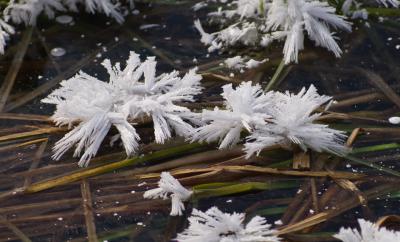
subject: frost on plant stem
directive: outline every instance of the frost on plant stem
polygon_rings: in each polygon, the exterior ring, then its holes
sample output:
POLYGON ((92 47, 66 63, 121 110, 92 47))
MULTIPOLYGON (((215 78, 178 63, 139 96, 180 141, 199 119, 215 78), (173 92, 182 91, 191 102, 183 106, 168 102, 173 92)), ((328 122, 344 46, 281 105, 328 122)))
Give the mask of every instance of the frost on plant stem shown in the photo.
POLYGON ((348 150, 344 145, 345 134, 341 131, 330 129, 327 125, 316 123, 321 114, 316 112, 317 108, 331 100, 331 97, 318 94, 316 88, 311 85, 309 89, 303 88, 298 94, 274 92, 263 92, 258 84, 254 86, 249 82, 244 82, 235 89, 230 85, 224 85, 222 95, 225 100, 225 109, 216 108, 212 111, 203 109, 202 118, 206 124, 196 129, 192 137, 192 141, 220 142, 220 149, 230 147, 238 143, 241 139, 242 130, 248 133, 246 138, 245 149, 248 157, 257 152, 257 154, 265 148, 276 145, 284 147, 291 148, 295 145, 305 150, 309 148, 318 152, 328 152, 343 156, 348 150))
POLYGON ((216 106, 213 111, 207 110, 203 110, 202 115, 202 120, 207 124, 196 129, 195 133, 193 134, 192 141, 205 141, 209 142, 220 141, 220 149, 231 147, 239 142, 242 130, 245 129, 249 132, 252 132, 257 125, 262 126, 264 125, 265 121, 269 116, 267 111, 272 101, 271 93, 264 94, 260 85, 255 85, 253 86, 251 82, 244 82, 235 89, 229 84, 223 86, 223 93, 221 94, 225 101, 225 109, 220 109, 216 106))
POLYGON ((316 112, 317 108, 331 100, 331 97, 318 94, 315 87, 312 84, 307 91, 304 87, 298 94, 288 93, 275 93, 275 104, 267 111, 271 117, 266 120, 268 124, 255 130, 248 138, 244 148, 249 156, 254 153, 258 153, 263 149, 275 145, 279 145, 283 147, 291 147, 295 144, 305 151, 309 148, 318 152, 327 152, 336 154, 340 156, 344 155, 349 150, 343 145, 345 137, 344 132, 332 129, 326 125, 315 123, 321 114, 316 112))
POLYGON ((304 43, 305 33, 307 33, 308 38, 314 42, 316 46, 324 47, 339 57, 342 52, 337 43, 333 31, 329 28, 351 31, 351 27, 344 17, 336 14, 334 7, 330 6, 327 2, 315 0, 281 0, 243 1, 233 1, 234 9, 221 11, 209 14, 212 16, 226 17, 232 24, 218 32, 206 34, 198 20, 195 25, 202 36, 202 42, 209 46, 209 51, 223 49, 238 44, 250 46, 266 46, 276 40, 285 42, 283 51, 285 63, 298 62, 298 52, 304 48, 304 43))
POLYGON ((138 54, 131 52, 123 70, 119 62, 112 66, 110 60, 104 60, 103 65, 107 70, 109 75, 109 82, 104 82, 81 71, 73 77, 61 82, 61 87, 52 92, 48 97, 42 100, 42 102, 56 105, 56 110, 52 118, 58 125, 68 125, 72 130, 56 143, 53 158, 58 159, 68 150, 76 146, 74 156, 79 156, 84 151, 79 163, 82 167, 88 165, 89 160, 96 154, 103 140, 107 134, 111 126, 115 126, 119 133, 127 155, 133 154, 138 149, 139 136, 130 120, 135 120, 146 116, 151 117, 154 124, 154 131, 156 142, 161 143, 172 136, 173 132, 182 136, 189 136, 193 129, 191 121, 195 122, 197 118, 196 114, 191 112, 188 108, 180 106, 176 102, 189 102, 194 101, 193 97, 201 91, 200 82, 201 76, 197 74, 195 69, 190 70, 182 79, 177 71, 156 76, 156 62, 153 56, 142 63, 138 54))
POLYGON ((400 241, 400 232, 392 231, 385 228, 379 228, 377 225, 363 219, 359 219, 358 221, 360 228, 360 230, 348 228, 346 229, 342 227, 338 233, 334 235, 334 237, 344 242, 396 242, 400 241))
POLYGON ((194 208, 192 214, 188 219, 189 221, 189 227, 177 236, 176 240, 182 242, 241 242, 263 242, 261 241, 276 242, 281 240, 273 234, 277 231, 271 229, 271 224, 268 224, 264 218, 257 216, 253 217, 247 224, 244 224, 245 214, 241 213, 224 213, 216 207, 212 207, 205 212, 200 211, 194 208))
POLYGON ((193 192, 187 189, 180 184, 178 180, 173 177, 169 172, 161 172, 161 178, 158 183, 158 188, 153 189, 149 190, 144 193, 144 198, 153 199, 161 198, 165 200, 171 197, 171 210, 170 215, 173 216, 182 215, 185 208, 183 202, 189 200, 193 192))

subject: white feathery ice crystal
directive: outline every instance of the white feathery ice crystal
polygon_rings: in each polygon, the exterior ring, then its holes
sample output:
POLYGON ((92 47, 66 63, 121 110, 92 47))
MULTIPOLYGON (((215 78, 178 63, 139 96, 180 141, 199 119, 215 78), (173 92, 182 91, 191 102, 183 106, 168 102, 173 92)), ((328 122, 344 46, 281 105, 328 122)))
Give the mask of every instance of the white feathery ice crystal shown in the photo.
POLYGON ((114 18, 117 22, 122 23, 124 18, 119 8, 121 4, 119 1, 105 0, 11 0, 7 7, 6 7, 4 11, 4 15, 6 19, 11 19, 12 22, 17 24, 22 23, 26 25, 35 25, 37 17, 44 12, 50 19, 54 18, 56 12, 65 11, 69 10, 72 11, 78 11, 78 5, 83 5, 86 11, 90 13, 100 12, 105 14, 110 17, 114 18))
MULTIPOLYGON (((112 18, 119 23, 121 23, 124 21, 124 17, 121 10, 122 2, 119 0, 115 1, 111 0, 62 0, 69 10, 77 12, 78 10, 78 5, 83 5, 85 8, 86 12, 93 14, 97 12, 105 14, 107 16, 112 18)), ((132 0, 130 0, 130 6, 134 6, 132 0)))
POLYGON ((319 95, 315 87, 311 85, 309 89, 304 88, 297 94, 273 92, 263 92, 259 85, 252 85, 251 82, 244 82, 235 89, 233 89, 231 84, 223 87, 223 96, 225 100, 225 109, 203 110, 202 119, 206 124, 196 129, 192 137, 192 141, 205 141, 209 142, 220 141, 220 149, 230 147, 238 143, 240 139, 241 132, 245 129, 250 133, 246 138, 245 149, 248 157, 255 153, 258 153, 265 148, 270 146, 277 145, 290 148, 294 144, 305 150, 309 148, 318 152, 324 151, 340 155, 344 155, 348 150, 344 145, 345 134, 341 131, 331 129, 326 125, 314 123, 321 114, 315 112, 317 108, 331 100, 331 97, 319 95))
POLYGON ((274 231, 264 218, 257 216, 253 217, 245 226, 243 223, 246 215, 242 213, 224 213, 216 207, 212 207, 205 212, 200 211, 194 208, 192 214, 188 219, 189 221, 189 227, 181 233, 178 234, 176 240, 182 242, 262 242, 266 241, 271 242, 276 242, 280 241, 280 238, 273 234, 277 231, 274 231))
POLYGON ((154 199, 161 198, 165 200, 171 197, 171 210, 170 215, 173 216, 182 215, 185 208, 183 202, 189 200, 193 192, 187 189, 180 184, 178 180, 173 177, 169 172, 162 172, 161 177, 158 183, 158 188, 152 189, 145 192, 143 196, 148 199, 154 199))
POLYGON ((304 32, 307 32, 309 38, 318 46, 324 47, 333 52, 336 57, 340 56, 342 52, 328 26, 332 26, 336 29, 342 29, 347 31, 351 31, 351 27, 349 23, 345 21, 344 17, 335 14, 335 8, 330 6, 328 3, 315 0, 273 0, 270 8, 267 14, 266 28, 273 33, 262 38, 281 39, 285 39, 284 54, 285 63, 298 62, 298 52, 304 48, 304 32))
POLYGON ((35 25, 37 19, 40 14, 44 12, 48 18, 53 19, 57 11, 65 11, 66 9, 62 1, 63 0, 11 0, 7 7, 3 11, 5 19, 10 20, 14 23, 18 24, 22 23, 26 25, 35 25))
MULTIPOLYGON (((202 36, 201 41, 206 45, 210 46, 209 51, 223 49, 237 44, 266 46, 275 40, 285 40, 284 48, 283 50, 285 63, 298 62, 298 52, 304 48, 304 36, 306 32, 308 36, 317 46, 324 47, 339 57, 342 52, 337 43, 333 33, 328 26, 330 26, 336 29, 351 31, 351 25, 347 22, 343 16, 335 14, 335 8, 331 6, 326 2, 317 0, 264 0, 260 1, 244 0, 232 1, 236 7, 232 10, 228 10, 220 11, 218 15, 230 19, 236 19, 233 24, 218 32, 212 33, 206 33, 197 19, 194 25, 199 31, 202 36)), ((216 13, 211 13, 210 16, 216 16, 216 13)))
POLYGON ((240 141, 240 135, 243 129, 247 129, 250 133, 254 129, 256 125, 264 125, 265 121, 269 116, 267 111, 273 99, 270 93, 265 94, 263 93, 260 85, 254 85, 250 82, 244 82, 234 89, 231 84, 223 85, 223 93, 221 94, 225 100, 225 109, 220 109, 216 106, 213 111, 207 110, 203 110, 202 115, 202 120, 207 124, 197 128, 193 135, 192 140, 195 141, 205 141, 209 142, 218 141, 220 142, 220 149, 231 147, 240 141))
POLYGON ((138 147, 139 137, 134 127, 129 123, 129 119, 138 119, 148 115, 153 119, 156 142, 161 143, 172 136, 172 131, 181 136, 189 136, 193 128, 189 121, 196 121, 198 115, 191 112, 188 108, 177 105, 176 102, 194 101, 193 97, 201 91, 200 83, 201 77, 194 68, 181 78, 177 71, 156 76, 156 62, 153 56, 142 63, 138 54, 131 52, 123 70, 117 62, 113 67, 107 58, 102 65, 107 69, 109 76, 109 82, 104 82, 81 71, 76 76, 61 82, 61 87, 52 92, 48 97, 42 100, 42 102, 56 105, 56 110, 52 118, 58 125, 67 125, 71 127, 75 124, 79 124, 55 144, 53 158, 58 159, 68 150, 76 145, 74 156, 79 156, 84 149, 79 165, 86 166, 91 158, 96 154, 103 140, 107 134, 111 126, 115 126, 118 130, 127 155, 134 153, 138 147))
MULTIPOLYGON (((77 13, 79 4, 80 5, 84 6, 85 11, 92 14, 98 12, 114 19, 119 23, 123 23, 124 19, 122 4, 121 0, 10 0, 9 2, 3 11, 3 15, 0 19, 0 53, 3 54, 6 45, 6 41, 9 37, 9 35, 15 33, 11 24, 36 25, 37 18, 43 13, 50 19, 53 19, 58 12, 72 11, 77 13)), ((132 4, 132 0, 128 1, 132 4)))
POLYGON ((14 28, 2 19, 0 17, 0 54, 4 54, 6 43, 7 40, 9 39, 10 35, 15 33, 15 32, 14 28))
POLYGON ((247 58, 240 56, 234 56, 236 57, 227 58, 224 62, 224 63, 228 68, 233 69, 242 70, 246 68, 246 69, 250 69, 258 67, 261 64, 265 62, 265 60, 259 61, 252 59, 247 58))
POLYGON ((359 219, 358 221, 360 228, 360 230, 348 228, 346 229, 342 227, 338 233, 334 235, 334 237, 344 242, 396 242, 400 241, 400 232, 392 231, 385 228, 384 227, 380 228, 377 225, 363 219, 359 219))
POLYGON ((245 145, 245 149, 249 157, 252 153, 259 153, 263 148, 275 145, 279 145, 283 147, 290 147, 294 144, 297 145, 305 151, 309 148, 318 152, 323 152, 323 151, 340 155, 347 153, 347 149, 343 144, 345 137, 344 132, 329 128, 327 125, 315 123, 317 119, 322 114, 318 113, 313 113, 317 108, 331 100, 331 97, 318 94, 315 87, 312 84, 308 90, 304 88, 297 94, 275 92, 275 104, 269 110, 269 115, 272 117, 267 120, 268 124, 263 126, 256 130, 248 137, 248 141, 245 145))

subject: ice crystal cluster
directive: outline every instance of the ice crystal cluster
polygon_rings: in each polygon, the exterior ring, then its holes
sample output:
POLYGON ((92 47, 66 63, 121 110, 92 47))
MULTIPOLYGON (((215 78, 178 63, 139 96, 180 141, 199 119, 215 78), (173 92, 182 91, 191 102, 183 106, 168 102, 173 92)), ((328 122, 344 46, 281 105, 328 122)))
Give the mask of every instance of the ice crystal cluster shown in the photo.
POLYGON ((237 70, 241 70, 239 71, 244 72, 244 69, 250 69, 258 67, 260 65, 265 62, 265 60, 259 61, 240 56, 234 56, 236 57, 227 58, 224 62, 225 65, 230 69, 237 70))
POLYGON ((81 6, 86 12, 93 14, 96 13, 101 13, 116 20, 118 23, 122 23, 124 20, 125 9, 129 8, 133 8, 133 0, 126 1, 130 3, 128 7, 123 7, 122 0, 10 0, 7 6, 3 11, 3 15, 0 21, 0 53, 3 54, 7 39, 15 32, 11 24, 36 25, 37 18, 42 14, 45 14, 48 18, 53 19, 57 13, 64 12, 77 12, 81 6))
POLYGON ((189 221, 189 227, 177 236, 176 240, 182 242, 241 242, 263 242, 261 241, 277 242, 281 240, 273 234, 277 231, 271 229, 271 224, 268 224, 264 218, 257 216, 253 217, 248 223, 244 225, 245 214, 239 213, 224 213, 216 207, 212 207, 205 212, 200 211, 194 208, 192 214, 188 219, 189 221))
MULTIPOLYGON (((219 21, 225 26, 222 30, 212 33, 207 33, 203 28, 199 20, 195 20, 195 26, 201 35, 201 42, 208 46, 208 51, 223 50, 235 45, 256 46, 266 47, 275 41, 284 41, 283 53, 285 63, 298 62, 298 52, 304 49, 304 40, 306 36, 318 46, 325 48, 332 52, 337 57, 341 56, 342 52, 336 40, 335 32, 339 30, 351 31, 351 25, 344 16, 339 15, 335 13, 336 7, 329 5, 328 1, 316 0, 234 0, 228 4, 224 3, 224 6, 231 6, 226 9, 221 7, 218 11, 209 13, 211 21, 219 21)), ((342 8, 344 13, 349 15, 354 7, 360 5, 354 0, 346 0, 342 8)), ((398 6, 398 0, 376 0, 386 6, 398 6)), ((353 14, 358 15, 362 14, 360 11, 353 14)))
POLYGON ((363 219, 359 219, 358 221, 360 228, 360 232, 356 229, 345 228, 341 228, 339 232, 334 237, 344 242, 396 242, 400 241, 400 232, 391 231, 383 227, 379 228, 377 225, 363 219))
POLYGON ((169 198, 171 199, 171 209, 170 216, 182 215, 184 210, 185 210, 183 202, 189 200, 193 192, 185 188, 180 184, 178 180, 173 177, 169 172, 162 172, 161 177, 158 183, 158 188, 153 189, 149 190, 144 193, 144 198, 150 199, 154 199, 161 198, 165 200, 169 198))
POLYGON ((118 131, 127 155, 134 153, 138 148, 140 138, 131 122, 133 120, 139 120, 147 116, 153 120, 154 128, 155 142, 162 143, 170 137, 174 131, 176 135, 187 136, 192 133, 193 128, 191 122, 198 120, 197 115, 185 107, 179 106, 176 102, 191 102, 196 94, 200 93, 201 89, 200 84, 201 76, 197 74, 195 69, 190 70, 185 76, 179 78, 179 73, 175 71, 156 76, 156 62, 153 56, 141 63, 139 55, 131 51, 124 70, 118 62, 113 67, 107 58, 102 65, 108 70, 109 80, 104 82, 81 71, 75 76, 62 82, 60 88, 55 90, 46 98, 42 102, 56 105, 56 110, 52 118, 58 125, 67 125, 74 128, 55 144, 53 158, 58 159, 68 150, 76 146, 74 156, 79 156, 83 150, 79 165, 86 166, 91 158, 96 154, 109 129, 114 126, 118 131))
POLYGON ((246 138, 245 147, 248 157, 263 150, 264 148, 276 145, 289 148, 296 144, 305 151, 309 148, 319 152, 323 151, 341 155, 346 154, 347 148, 342 144, 345 137, 343 132, 329 128, 327 125, 316 123, 321 114, 315 111, 319 108, 330 101, 331 97, 318 94, 316 89, 312 84, 309 89, 303 88, 298 94, 275 92, 263 92, 259 85, 254 85, 250 82, 244 82, 235 89, 230 84, 223 86, 224 110, 217 107, 213 110, 203 110, 202 115, 203 121, 207 124, 197 128, 192 137, 192 141, 203 141, 212 142, 217 141, 220 143, 219 148, 228 148, 238 143, 241 139, 241 135, 245 130, 248 134, 246 138))

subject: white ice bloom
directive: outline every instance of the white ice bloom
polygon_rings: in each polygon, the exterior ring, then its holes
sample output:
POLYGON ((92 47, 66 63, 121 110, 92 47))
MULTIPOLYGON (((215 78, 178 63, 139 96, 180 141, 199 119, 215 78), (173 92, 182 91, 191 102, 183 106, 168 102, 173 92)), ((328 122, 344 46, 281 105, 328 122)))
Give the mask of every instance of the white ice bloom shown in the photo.
POLYGON ((346 229, 342 227, 338 233, 334 235, 334 237, 344 242, 396 242, 400 241, 400 232, 392 231, 385 228, 379 228, 377 225, 363 219, 359 219, 358 222, 360 226, 360 232, 356 229, 349 229, 351 228, 346 229))
POLYGON ((241 56, 234 56, 236 57, 227 58, 224 62, 227 67, 233 69, 240 69, 244 67, 244 58, 241 56))
MULTIPOLYGON (((87 13, 102 13, 115 19, 118 23, 122 23, 124 20, 123 10, 127 9, 123 7, 121 0, 10 0, 7 4, 3 11, 3 19, 0 24, 0 53, 3 54, 6 43, 5 42, 9 35, 14 33, 13 28, 10 24, 36 25, 37 18, 44 13, 49 19, 53 19, 58 12, 73 11, 78 11, 78 5, 83 5, 87 13)), ((129 5, 133 8, 133 0, 129 0, 129 5)))
POLYGON ((74 11, 78 11, 78 4, 81 4, 85 6, 85 10, 90 13, 94 13, 98 12, 103 13, 108 16, 114 18, 117 22, 122 23, 124 19, 121 13, 119 8, 121 4, 119 1, 103 0, 11 0, 10 2, 4 11, 4 15, 8 18, 11 18, 13 22, 18 24, 23 23, 26 25, 35 25, 37 17, 43 12, 50 18, 54 18, 56 12, 69 10, 74 11))
POLYGON ((6 7, 4 11, 4 15, 6 19, 11 19, 14 23, 18 24, 23 23, 26 25, 35 25, 37 18, 43 11, 50 19, 54 18, 56 11, 64 11, 65 9, 63 5, 62 0, 11 0, 7 7, 6 7))
POLYGON ((259 61, 252 59, 249 60, 245 63, 246 67, 246 68, 250 69, 258 67, 259 65, 265 62, 265 60, 259 61))
POLYGON ((203 109, 202 118, 207 124, 201 127, 197 128, 192 138, 193 141, 206 141, 208 142, 219 141, 220 143, 219 149, 230 147, 238 143, 240 139, 240 135, 243 129, 251 131, 258 125, 263 125, 265 121, 264 120, 270 116, 267 113, 268 108, 272 100, 272 93, 264 94, 259 84, 253 86, 251 82, 244 82, 235 89, 234 90, 231 83, 224 86, 222 95, 225 100, 225 109, 219 109, 217 106, 213 111, 203 109))
POLYGON ((318 94, 316 89, 312 84, 307 91, 304 87, 298 94, 284 93, 275 93, 275 104, 267 111, 271 117, 267 119, 267 125, 260 127, 253 132, 244 147, 249 157, 254 153, 258 153, 264 148, 275 145, 280 145, 284 147, 290 147, 294 144, 297 145, 305 151, 309 148, 318 152, 324 151, 340 155, 346 154, 347 150, 343 143, 345 137, 344 132, 332 129, 326 125, 314 123, 321 114, 313 112, 318 108, 329 101, 331 97, 318 94))
POLYGON ((240 17, 241 18, 246 17, 248 18, 253 17, 257 17, 261 14, 263 14, 262 11, 261 6, 266 5, 267 5, 267 1, 265 0, 237 0, 232 2, 232 4, 236 7, 232 10, 227 10, 223 12, 225 16, 229 18, 232 17, 236 15, 240 17))
POLYGON ((86 166, 91 158, 96 154, 103 140, 107 134, 111 126, 115 126, 119 133, 127 155, 134 153, 138 147, 139 136, 129 120, 140 118, 144 116, 149 116, 153 119, 156 141, 162 143, 172 135, 172 131, 179 135, 188 136, 192 133, 192 126, 187 122, 198 117, 187 108, 177 105, 176 102, 193 101, 193 96, 199 93, 201 89, 199 85, 202 76, 196 74, 194 69, 188 72, 184 77, 180 78, 177 71, 156 76, 156 62, 152 56, 142 63, 138 54, 131 52, 125 68, 121 69, 119 62, 112 66, 110 61, 106 59, 103 63, 109 74, 109 82, 104 82, 83 72, 79 73, 75 76, 62 82, 60 88, 54 91, 46 98, 42 102, 56 105, 56 111, 52 117, 57 125, 67 125, 71 127, 75 124, 79 124, 55 144, 53 158, 58 159, 68 150, 76 145, 74 156, 79 156, 84 149, 79 165, 86 166))
POLYGON ((253 59, 249 59, 241 56, 234 56, 236 57, 226 58, 224 62, 227 67, 231 69, 235 69, 239 70, 256 68, 257 67, 261 64, 265 62, 265 60, 259 61, 253 59))
POLYGON ((230 18, 238 17, 241 18, 254 18, 259 17, 259 16, 264 14, 263 10, 265 10, 262 8, 267 6, 270 0, 235 0, 231 1, 227 0, 224 0, 219 2, 224 3, 232 8, 228 9, 218 9, 218 11, 209 13, 210 16, 216 16, 230 18), (225 3, 230 2, 227 4, 225 3))
POLYGON ((208 6, 207 2, 202 1, 197 3, 191 8, 195 11, 198 11, 203 8, 207 6, 208 6))
POLYGON ((354 19, 360 19, 367 20, 368 18, 368 13, 366 9, 358 9, 360 10, 356 10, 352 12, 351 18, 354 19))
POLYGON ((4 54, 5 47, 6 45, 6 41, 9 39, 10 35, 15 33, 15 32, 14 28, 5 21, 4 20, 0 18, 0 54, 4 54))
POLYGON ((192 214, 188 219, 189 221, 189 227, 177 236, 176 240, 182 242, 262 242, 266 241, 271 242, 277 242, 281 240, 273 234, 277 231, 274 231, 264 218, 257 216, 253 217, 245 226, 243 223, 246 215, 242 213, 224 213, 214 206, 205 212, 200 211, 194 208, 192 214))
POLYGON ((351 27, 344 17, 336 14, 334 8, 324 1, 314 0, 271 0, 267 1, 239 0, 233 2, 228 6, 234 6, 233 9, 216 12, 210 13, 210 17, 217 16, 216 19, 229 19, 230 25, 220 31, 212 33, 205 32, 203 28, 199 28, 200 23, 196 22, 197 28, 202 36, 202 42, 209 47, 208 51, 213 51, 227 48, 231 46, 239 44, 249 46, 266 46, 276 40, 285 40, 284 51, 283 49, 285 63, 298 62, 298 54, 304 47, 305 34, 318 46, 324 47, 339 57, 342 52, 337 43, 336 38, 330 28, 346 30, 351 32, 351 27))
POLYGON ((333 52, 338 58, 342 52, 329 28, 330 25, 336 29, 342 29, 347 31, 351 31, 351 27, 349 23, 345 21, 344 17, 335 14, 335 8, 330 6, 328 3, 315 0, 273 0, 268 12, 266 25, 268 30, 272 31, 272 33, 276 31, 281 31, 286 34, 280 36, 280 37, 285 36, 284 57, 286 63, 297 62, 298 58, 298 52, 304 48, 304 32, 307 32, 309 38, 314 41, 317 46, 324 47, 333 52))
MULTIPOLYGON (((202 119, 206 124, 196 129, 192 137, 192 141, 202 141, 211 142, 220 141, 219 149, 228 148, 240 142, 242 131, 246 130, 249 134, 246 139, 245 148, 248 157, 263 150, 264 148, 277 145, 287 148, 293 148, 293 146, 298 146, 305 151, 311 149, 320 152, 327 152, 342 156, 348 152, 348 148, 344 144, 345 134, 341 131, 330 129, 327 125, 316 123, 321 114, 315 111, 332 99, 330 97, 318 94, 316 88, 311 85, 309 89, 303 88, 298 94, 274 92, 263 92, 259 85, 252 86, 250 82, 244 82, 234 89, 231 84, 223 86, 223 91, 222 95, 225 100, 223 110, 217 107, 212 110, 203 110, 202 115, 202 119)), ((326 107, 330 107, 328 103, 326 107)))
MULTIPOLYGON (((122 23, 124 20, 124 15, 123 17, 120 7, 122 2, 118 1, 106 0, 63 0, 64 4, 68 7, 69 10, 74 11, 78 11, 78 5, 80 4, 84 6, 86 11, 86 12, 91 13, 93 14, 98 12, 100 13, 104 13, 106 16, 114 18, 118 23, 122 23)), ((134 3, 131 0, 130 4, 134 3)))
POLYGON ((210 45, 214 39, 214 37, 210 34, 206 33, 203 28, 199 19, 198 19, 194 21, 194 25, 197 30, 198 30, 201 35, 201 39, 200 40, 203 44, 210 45))
POLYGON ((152 189, 145 192, 143 196, 148 199, 154 199, 161 198, 165 200, 171 197, 171 210, 170 215, 173 216, 182 215, 185 208, 183 202, 189 200, 193 192, 187 189, 181 185, 179 181, 172 176, 169 172, 162 172, 161 177, 158 183, 159 188, 152 189))
POLYGON ((215 51, 227 46, 233 46, 237 44, 250 45, 255 45, 257 41, 258 36, 258 32, 255 24, 253 23, 245 22, 232 25, 218 32, 210 34, 205 32, 199 20, 197 20, 193 23, 201 35, 201 39, 200 41, 204 44, 209 46, 208 51, 211 52, 215 51))

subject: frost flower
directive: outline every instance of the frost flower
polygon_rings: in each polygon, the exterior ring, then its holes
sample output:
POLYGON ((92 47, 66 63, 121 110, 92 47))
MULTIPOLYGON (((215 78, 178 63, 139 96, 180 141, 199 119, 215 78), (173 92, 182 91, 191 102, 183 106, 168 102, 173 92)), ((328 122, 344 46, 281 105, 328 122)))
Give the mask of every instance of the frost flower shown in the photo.
POLYGON ((223 86, 223 91, 222 95, 225 100, 225 108, 221 109, 217 107, 213 110, 203 110, 202 115, 202 119, 206 125, 197 128, 192 136, 192 141, 220 142, 219 149, 232 147, 240 141, 242 132, 246 130, 249 134, 246 139, 245 149, 248 158, 255 153, 261 152, 265 148, 276 145, 288 148, 298 146, 305 151, 309 148, 318 152, 327 152, 339 155, 344 155, 348 150, 344 145, 345 134, 341 131, 330 129, 327 125, 315 123, 321 114, 314 111, 332 99, 330 97, 318 94, 316 89, 312 84, 307 91, 304 87, 298 94, 274 92, 262 92, 260 85, 252 85, 251 82, 244 82, 234 89, 231 84, 223 86))
MULTIPOLYGON (((0 53, 3 54, 6 45, 5 41, 9 36, 9 35, 14 33, 13 27, 11 27, 8 23, 30 25, 36 25, 37 18, 43 13, 50 19, 53 19, 58 12, 72 11, 77 12, 79 8, 79 5, 83 6, 86 12, 93 14, 98 12, 115 19, 118 23, 122 23, 124 20, 123 10, 127 9, 122 7, 122 2, 119 0, 10 0, 7 4, 3 11, 3 16, 0 20, 0 53)), ((133 0, 128 0, 130 7, 133 8, 133 0)))
POLYGON ((315 87, 312 84, 308 90, 304 88, 297 94, 288 93, 275 93, 275 104, 268 111, 270 118, 267 119, 267 125, 260 127, 253 132, 245 146, 245 150, 249 156, 256 152, 258 153, 265 148, 274 145, 280 145, 284 147, 290 147, 293 145, 297 145, 305 151, 309 148, 318 152, 324 151, 340 155, 347 153, 347 149, 343 144, 345 137, 344 132, 332 129, 323 124, 314 123, 321 114, 315 112, 317 108, 329 101, 331 97, 318 94, 315 87))
POLYGON ((11 19, 13 23, 19 24, 23 23, 26 25, 35 25, 38 17, 43 11, 46 14, 48 18, 52 19, 57 11, 64 11, 66 10, 63 4, 62 0, 11 0, 7 7, 6 7, 4 11, 4 15, 6 19, 11 19))
POLYGON ((193 101, 193 96, 199 93, 201 76, 196 74, 194 69, 188 72, 184 77, 180 78, 177 71, 156 76, 156 62, 153 56, 142 63, 138 54, 131 52, 123 70, 117 62, 113 67, 107 58, 103 63, 109 74, 109 82, 104 82, 81 71, 76 76, 61 82, 61 87, 52 92, 48 97, 42 100, 42 102, 56 105, 56 110, 52 118, 58 125, 76 126, 59 141, 55 145, 53 158, 58 159, 68 150, 76 145, 74 156, 79 156, 84 149, 79 165, 86 166, 91 158, 96 154, 103 140, 107 134, 111 126, 115 126, 118 131, 127 154, 130 155, 137 150, 140 138, 133 126, 129 121, 139 119, 147 116, 153 119, 156 142, 161 143, 172 136, 172 131, 179 135, 189 136, 193 129, 189 121, 195 121, 196 115, 187 108, 174 103, 179 102, 188 102, 193 101))
POLYGON ((246 22, 246 21, 236 23, 218 32, 212 33, 210 34, 205 32, 199 20, 196 20, 194 25, 201 35, 201 42, 209 46, 208 51, 211 52, 221 49, 225 47, 233 46, 238 44, 247 45, 251 46, 256 44, 258 39, 258 32, 255 23, 246 22))
POLYGON ((204 212, 194 209, 193 208, 192 216, 188 218, 189 222, 189 227, 177 236, 176 240, 182 242, 241 242, 262 242, 266 241, 271 242, 277 242, 281 240, 273 234, 277 231, 271 229, 271 224, 268 224, 264 218, 257 216, 253 218, 245 225, 243 223, 245 218, 245 214, 237 213, 230 214, 221 212, 218 208, 213 207, 204 212))
POLYGON ((171 197, 171 210, 170 215, 173 216, 179 215, 180 217, 185 209, 183 202, 189 200, 193 192, 185 188, 180 184, 178 180, 173 177, 169 172, 161 172, 161 178, 158 183, 159 187, 151 190, 146 191, 143 196, 148 199, 154 199, 161 198, 165 200, 171 197))
POLYGON ((244 57, 240 56, 234 56, 236 57, 227 58, 224 62, 227 67, 231 69, 243 70, 244 68, 249 69, 255 68, 259 66, 261 64, 265 62, 265 60, 259 61, 252 59, 250 59, 246 61, 244 57))
POLYGON ((230 10, 222 10, 215 12, 209 14, 211 18, 220 19, 221 23, 229 22, 232 23, 220 31, 213 33, 206 33, 197 19, 195 26, 201 35, 201 42, 209 46, 208 50, 213 51, 227 48, 231 46, 239 44, 249 46, 260 46, 264 47, 276 40, 285 40, 283 51, 285 64, 298 61, 298 54, 304 47, 305 32, 308 38, 314 42, 316 46, 324 47, 339 57, 342 53, 330 28, 346 30, 351 32, 351 25, 346 21, 344 16, 337 15, 334 8, 324 1, 312 0, 272 0, 268 1, 248 0, 236 0, 227 6, 235 6, 230 10))
POLYGON ((385 228, 380 228, 376 225, 363 219, 359 219, 358 222, 360 226, 360 232, 355 229, 349 229, 351 228, 346 229, 342 227, 338 233, 334 235, 334 237, 344 242, 396 242, 400 241, 400 232, 391 231, 385 228))
POLYGON ((266 29, 273 32, 264 36, 264 38, 278 39, 285 39, 284 51, 283 49, 285 63, 298 62, 298 52, 304 48, 304 32, 307 32, 309 38, 314 41, 317 46, 324 47, 333 52, 338 58, 342 52, 337 44, 333 35, 328 26, 331 26, 337 29, 342 29, 347 31, 351 31, 350 24, 344 20, 344 17, 335 14, 335 8, 330 6, 328 3, 315 0, 273 0, 267 15, 266 29))
MULTIPOLYGON (((76 5, 80 4, 84 6, 86 11, 87 12, 93 14, 98 12, 101 13, 105 14, 105 15, 114 19, 119 23, 125 22, 124 21, 124 17, 121 10, 121 1, 119 0, 115 1, 111 0, 63 0, 64 4, 66 5, 69 10, 77 12, 78 10, 78 6, 76 5)), ((131 0, 129 1, 131 8, 133 5, 133 1, 131 0)))
POLYGON ((220 143, 219 149, 230 147, 238 143, 240 139, 240 135, 243 129, 247 129, 250 133, 257 125, 263 125, 269 116, 267 113, 268 107, 271 103, 272 99, 271 94, 264 94, 259 84, 253 86, 251 82, 244 82, 235 89, 233 89, 232 84, 223 85, 223 93, 221 94, 225 100, 225 109, 220 109, 217 107, 213 110, 203 110, 202 115, 202 120, 207 124, 201 127, 197 128, 192 138, 192 141, 206 141, 208 142, 219 141, 220 143))
POLYGON ((6 44, 7 39, 11 36, 10 35, 15 33, 15 31, 13 27, 4 21, 5 20, 0 19, 0 54, 4 54, 4 52, 6 44))
POLYGON ((83 5, 87 13, 94 13, 98 12, 103 13, 108 16, 114 18, 118 23, 122 23, 124 20, 124 18, 120 11, 119 6, 122 4, 118 1, 106 0, 11 0, 7 7, 5 8, 4 13, 6 19, 11 19, 15 24, 23 23, 26 25, 35 25, 37 19, 40 14, 44 12, 50 19, 54 18, 56 12, 69 10, 77 12, 79 4, 83 5))

